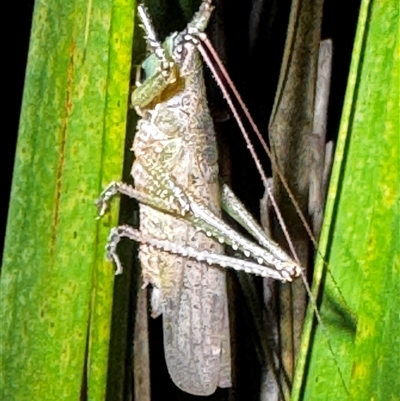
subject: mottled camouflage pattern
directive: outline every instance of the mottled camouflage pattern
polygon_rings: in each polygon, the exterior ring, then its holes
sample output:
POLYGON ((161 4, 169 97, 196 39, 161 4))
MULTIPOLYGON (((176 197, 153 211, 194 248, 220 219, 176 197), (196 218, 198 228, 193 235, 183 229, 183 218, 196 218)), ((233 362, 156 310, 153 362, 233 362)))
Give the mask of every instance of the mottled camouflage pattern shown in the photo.
MULTIPOLYGON (((207 395, 213 393, 217 387, 231 387, 230 346, 225 270, 192 260, 141 244, 139 254, 144 282, 153 285, 152 306, 153 317, 163 313, 164 342, 165 354, 169 373, 174 383, 184 391, 199 395, 207 395)), ((218 179, 217 147, 212 119, 208 110, 201 61, 195 45, 189 42, 178 44, 183 39, 181 34, 170 39, 171 50, 178 76, 177 81, 161 94, 154 102, 139 110, 143 118, 139 121, 133 147, 136 158, 132 170, 136 190, 159 197, 168 194, 163 189, 166 184, 161 178, 165 172, 184 190, 191 193, 214 213, 220 217, 220 189, 218 179), (179 55, 175 50, 179 47, 184 49, 179 55)), ((219 254, 223 252, 222 247, 217 241, 208 237, 183 221, 145 205, 140 204, 140 231, 145 234, 150 233, 153 238, 166 239, 173 243, 190 246, 200 250, 206 249, 219 254)))

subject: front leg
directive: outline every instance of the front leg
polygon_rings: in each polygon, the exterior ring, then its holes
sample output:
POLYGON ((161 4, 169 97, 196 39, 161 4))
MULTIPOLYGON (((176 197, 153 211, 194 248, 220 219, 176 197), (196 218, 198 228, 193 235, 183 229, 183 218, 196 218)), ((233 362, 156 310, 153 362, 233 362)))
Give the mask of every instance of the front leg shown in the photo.
POLYGON ((122 182, 112 181, 102 192, 95 203, 99 210, 99 219, 103 216, 108 209, 110 201, 115 195, 120 194, 125 195, 142 203, 169 214, 184 214, 189 211, 188 202, 183 193, 178 190, 173 194, 174 198, 165 199, 162 195, 163 190, 160 188, 160 197, 154 196, 154 197, 137 190, 130 185, 122 182))

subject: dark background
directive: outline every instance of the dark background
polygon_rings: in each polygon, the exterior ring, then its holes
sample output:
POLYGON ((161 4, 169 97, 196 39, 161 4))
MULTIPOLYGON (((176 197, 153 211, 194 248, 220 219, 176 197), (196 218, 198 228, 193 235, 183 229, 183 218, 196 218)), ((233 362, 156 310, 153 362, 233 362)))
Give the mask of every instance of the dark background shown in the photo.
MULTIPOLYGON (((2 77, 2 111, 3 125, 2 134, 3 140, 1 148, 1 193, 2 195, 0 229, 1 240, 0 244, 2 253, 3 246, 8 207, 12 176, 15 150, 18 132, 19 119, 28 49, 32 15, 34 2, 30 0, 18 2, 12 2, 9 9, 3 15, 3 21, 5 20, 4 16, 7 16, 7 32, 3 39, 2 64, 4 67, 2 77)), ((5 23, 2 27, 6 27, 5 23)))

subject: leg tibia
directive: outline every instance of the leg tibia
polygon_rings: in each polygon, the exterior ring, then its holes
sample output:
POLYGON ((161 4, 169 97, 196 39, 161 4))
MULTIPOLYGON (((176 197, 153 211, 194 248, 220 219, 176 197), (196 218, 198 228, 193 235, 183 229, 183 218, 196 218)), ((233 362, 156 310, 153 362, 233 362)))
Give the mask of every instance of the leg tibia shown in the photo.
POLYGON ((248 211, 227 184, 222 184, 221 197, 222 204, 222 208, 234 219, 252 235, 257 240, 259 244, 269 250, 272 247, 276 247, 276 244, 272 242, 258 223, 248 211))
POLYGON ((121 274, 123 270, 122 265, 116 251, 117 246, 121 239, 125 237, 140 243, 143 243, 161 250, 179 255, 183 257, 191 258, 201 262, 205 262, 211 265, 215 265, 225 268, 231 268, 236 270, 258 275, 264 277, 269 277, 283 281, 292 281, 291 275, 286 270, 278 271, 256 263, 210 252, 197 250, 193 248, 175 244, 167 240, 160 240, 143 236, 139 230, 127 225, 123 225, 112 229, 110 232, 107 248, 107 257, 115 262, 117 268, 115 274, 121 274))

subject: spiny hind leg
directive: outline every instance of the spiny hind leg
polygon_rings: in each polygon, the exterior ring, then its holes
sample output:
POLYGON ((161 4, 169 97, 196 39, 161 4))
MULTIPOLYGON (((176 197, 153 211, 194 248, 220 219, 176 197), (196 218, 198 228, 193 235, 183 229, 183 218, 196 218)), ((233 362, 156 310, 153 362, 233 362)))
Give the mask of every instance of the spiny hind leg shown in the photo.
POLYGON ((252 262, 223 255, 214 253, 204 250, 197 250, 191 247, 179 245, 167 240, 162 240, 156 239, 144 234, 139 230, 127 225, 123 225, 111 229, 107 246, 107 257, 115 263, 117 268, 115 274, 120 274, 124 271, 117 253, 117 248, 118 244, 122 238, 128 238, 139 243, 145 244, 167 252, 179 255, 183 257, 194 259, 200 262, 205 262, 211 265, 215 265, 224 268, 231 268, 235 270, 258 275, 264 277, 270 277, 282 281, 291 281, 293 277, 284 270, 280 271, 252 262))
POLYGON ((274 242, 267 238, 265 242, 265 248, 262 247, 249 240, 236 231, 199 201, 195 200, 188 191, 184 194, 188 200, 188 209, 191 211, 183 217, 190 222, 194 227, 206 233, 206 235, 217 239, 219 242, 228 244, 235 250, 239 249, 246 257, 250 257, 258 261, 258 263, 263 264, 278 270, 284 270, 295 278, 301 274, 301 267, 295 262, 274 242))
POLYGON ((148 195, 141 192, 126 184, 114 182, 109 185, 103 192, 96 203, 100 209, 100 215, 104 214, 111 197, 118 193, 124 194, 136 199, 140 202, 154 208, 189 222, 193 227, 204 232, 207 236, 212 237, 222 243, 227 243, 235 249, 240 249, 246 257, 251 257, 259 263, 281 271, 285 270, 287 274, 296 277, 301 273, 301 267, 296 264, 288 255, 273 242, 269 241, 265 249, 248 240, 232 228, 200 202, 196 201, 186 189, 186 193, 178 187, 166 173, 162 174, 163 184, 162 188, 158 189, 155 195, 148 195))
POLYGON ((258 241, 260 245, 268 249, 269 245, 272 241, 271 240, 264 230, 245 207, 228 185, 224 183, 221 183, 221 201, 223 210, 227 213, 251 234, 258 241))
MULTIPOLYGON (((117 268, 115 274, 121 274, 123 270, 120 260, 117 254, 117 246, 121 239, 126 237, 137 242, 147 244, 171 253, 179 254, 180 256, 193 258, 199 261, 203 261, 226 268, 227 267, 265 277, 269 277, 283 281, 291 281, 294 274, 286 269, 278 270, 266 266, 261 264, 217 254, 206 251, 199 251, 192 248, 179 245, 166 240, 158 240, 144 235, 139 230, 127 225, 124 225, 111 229, 107 246, 107 257, 115 262, 117 268)), ((213 229, 214 225, 206 222, 211 218, 216 220, 215 226, 220 227, 221 223, 228 232, 233 233, 234 240, 241 236, 233 230, 210 211, 192 201, 176 186, 173 192, 173 197, 168 197, 169 200, 159 197, 147 195, 127 184, 119 182, 112 182, 102 193, 96 202, 100 210, 100 215, 104 214, 108 206, 110 199, 117 194, 123 194, 136 199, 142 203, 170 214, 182 218, 186 215, 192 223, 197 223, 201 224, 202 221, 191 215, 190 207, 199 208, 206 212, 207 218, 203 222, 206 228, 201 229, 198 225, 192 224, 197 228, 207 232, 207 228, 213 229)), ((215 236, 219 237, 224 234, 216 230, 215 236)), ((243 237, 243 240, 254 246, 255 245, 243 237)), ((260 248, 262 252, 266 253, 266 251, 260 248)))

